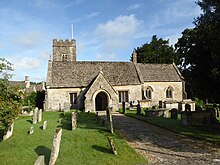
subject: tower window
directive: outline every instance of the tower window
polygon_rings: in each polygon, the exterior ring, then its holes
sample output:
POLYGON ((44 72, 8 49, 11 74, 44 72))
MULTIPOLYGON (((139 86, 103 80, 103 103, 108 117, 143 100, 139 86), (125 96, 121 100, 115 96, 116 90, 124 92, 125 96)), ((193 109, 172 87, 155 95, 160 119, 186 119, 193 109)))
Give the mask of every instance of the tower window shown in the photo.
POLYGON ((62 54, 62 61, 67 61, 68 54, 67 53, 63 53, 65 54, 62 54))

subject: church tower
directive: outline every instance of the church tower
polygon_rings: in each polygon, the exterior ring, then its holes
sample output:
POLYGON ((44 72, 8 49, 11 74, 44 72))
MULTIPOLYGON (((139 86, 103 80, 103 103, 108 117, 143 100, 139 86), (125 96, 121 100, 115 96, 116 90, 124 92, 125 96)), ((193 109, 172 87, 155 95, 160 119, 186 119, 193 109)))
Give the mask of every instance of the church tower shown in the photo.
POLYGON ((53 54, 52 61, 76 61, 76 43, 75 39, 69 40, 60 40, 54 39, 53 42, 53 54))

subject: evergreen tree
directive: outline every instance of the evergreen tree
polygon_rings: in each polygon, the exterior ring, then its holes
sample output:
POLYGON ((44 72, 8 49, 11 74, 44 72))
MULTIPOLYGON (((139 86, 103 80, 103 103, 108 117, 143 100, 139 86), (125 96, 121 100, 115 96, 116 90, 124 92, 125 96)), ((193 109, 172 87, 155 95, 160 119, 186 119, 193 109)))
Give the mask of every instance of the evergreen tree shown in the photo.
POLYGON ((153 63, 164 64, 164 63, 168 64, 173 62, 178 63, 179 63, 179 59, 178 54, 177 54, 172 46, 169 46, 169 40, 163 40, 162 38, 158 39, 156 35, 154 35, 150 43, 146 43, 140 47, 137 47, 135 50, 137 54, 137 62, 140 63, 153 63))
POLYGON ((189 91, 188 92, 191 96, 198 97, 204 99, 208 98, 213 101, 218 102, 220 101, 220 85, 220 47, 219 49, 220 41, 220 1, 212 0, 204 0, 196 2, 201 8, 203 12, 200 16, 196 18, 194 22, 196 28, 190 29, 185 29, 182 33, 182 37, 180 38, 175 46, 177 51, 181 56, 181 60, 183 68, 183 74, 189 86, 188 87, 189 91))

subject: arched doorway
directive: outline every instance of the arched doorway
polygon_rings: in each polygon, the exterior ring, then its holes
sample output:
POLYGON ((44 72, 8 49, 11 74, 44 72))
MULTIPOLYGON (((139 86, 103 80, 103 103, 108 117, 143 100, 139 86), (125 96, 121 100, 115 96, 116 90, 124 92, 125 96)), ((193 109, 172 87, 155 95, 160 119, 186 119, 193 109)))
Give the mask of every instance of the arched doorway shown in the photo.
POLYGON ((108 105, 108 97, 106 93, 102 92, 101 92, 97 94, 95 100, 95 105, 96 111, 99 111, 106 110, 106 109, 108 105))

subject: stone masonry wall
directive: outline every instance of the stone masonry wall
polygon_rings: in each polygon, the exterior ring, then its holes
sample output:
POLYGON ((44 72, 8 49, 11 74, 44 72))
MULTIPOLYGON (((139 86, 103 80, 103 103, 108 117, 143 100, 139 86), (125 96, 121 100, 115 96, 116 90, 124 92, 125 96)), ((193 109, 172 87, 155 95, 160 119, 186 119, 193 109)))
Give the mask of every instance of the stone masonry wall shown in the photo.
POLYGON ((158 105, 158 104, 160 100, 165 101, 169 101, 173 100, 178 101, 178 102, 183 100, 182 83, 183 82, 147 82, 149 83, 144 83, 144 88, 147 88, 149 86, 153 89, 152 96, 152 103, 151 101, 152 106, 154 105, 158 105), (173 87, 174 91, 173 92, 173 98, 171 99, 166 98, 166 90, 169 86, 173 87))

